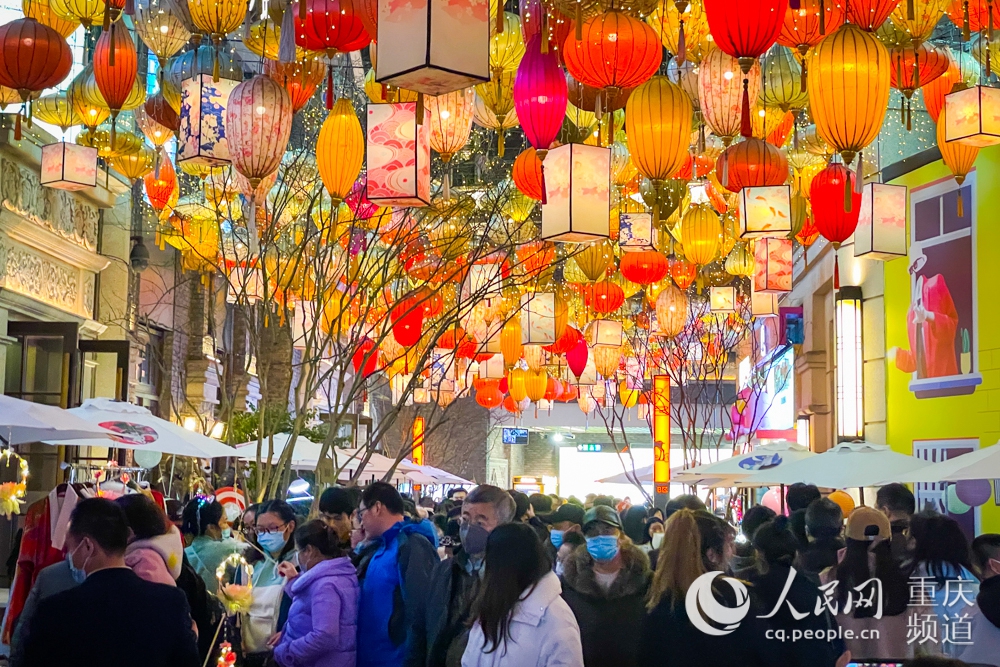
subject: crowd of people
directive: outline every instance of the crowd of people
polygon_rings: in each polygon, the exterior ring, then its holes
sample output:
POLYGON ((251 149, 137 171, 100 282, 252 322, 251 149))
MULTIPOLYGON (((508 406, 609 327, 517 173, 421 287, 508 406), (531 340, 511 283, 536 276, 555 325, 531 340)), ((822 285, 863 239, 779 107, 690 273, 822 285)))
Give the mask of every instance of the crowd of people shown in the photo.
POLYGON ((955 520, 928 510, 917 512, 912 494, 903 484, 881 487, 874 508, 861 506, 844 518, 841 507, 810 485, 792 485, 786 494, 787 517, 760 505, 748 509, 737 526, 711 512, 697 496, 679 496, 660 510, 596 495, 581 500, 511 491, 488 485, 452 490, 444 500, 414 500, 380 481, 363 488, 332 488, 323 492, 312 520, 281 499, 253 506, 231 524, 222 506, 211 497, 196 497, 172 518, 144 494, 82 500, 72 512, 64 561, 41 571, 15 629, 10 662, 15 667, 73 664, 188 667, 224 662, 256 667, 639 667, 683 665, 687 667, 772 666, 844 667, 849 662, 917 660, 916 665, 1000 663, 1000 535, 981 535, 970 543, 955 520), (233 605, 229 587, 249 587, 253 595, 233 605), (942 634, 922 633, 933 623, 942 634))

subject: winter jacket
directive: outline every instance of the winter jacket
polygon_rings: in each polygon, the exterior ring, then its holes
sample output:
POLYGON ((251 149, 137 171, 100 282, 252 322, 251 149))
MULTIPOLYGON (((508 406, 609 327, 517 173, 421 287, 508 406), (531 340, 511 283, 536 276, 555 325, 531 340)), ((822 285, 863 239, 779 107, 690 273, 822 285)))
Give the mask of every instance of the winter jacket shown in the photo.
POLYGON ((652 576, 646 555, 635 545, 627 542, 620 547, 622 568, 607 592, 597 583, 594 571, 594 559, 582 544, 565 560, 562 581, 562 596, 572 610, 579 625, 586 667, 633 667, 637 665, 637 652, 645 610, 646 597, 652 576))
POLYGON ((209 592, 216 595, 218 591, 218 581, 216 577, 216 569, 229 555, 243 550, 244 545, 233 539, 215 540, 207 536, 195 537, 190 546, 184 550, 191 565, 202 578, 209 592))
POLYGON ((64 560, 49 566, 40 571, 28 596, 15 626, 11 643, 8 667, 24 667, 23 648, 31 621, 40 603, 48 598, 78 585, 72 577, 68 563, 64 560))
POLYGON ((794 566, 801 573, 814 577, 814 581, 818 581, 818 575, 826 569, 837 564, 839 551, 845 548, 845 544, 842 538, 821 538, 810 542, 798 552, 794 566))
MULTIPOLYGON (((764 614, 751 586, 749 612, 731 633, 719 636, 707 634, 696 628, 689 619, 684 599, 674 604, 671 594, 664 595, 660 602, 644 619, 639 648, 639 663, 644 667, 763 667, 773 667, 780 664, 777 642, 766 638, 768 625, 756 616, 764 614)), ((737 607, 732 587, 716 578, 713 589, 721 605, 737 607)))
POLYGON ((360 596, 358 619, 358 640, 357 663, 359 667, 418 667, 424 664, 426 657, 425 637, 418 632, 418 623, 428 591, 429 580, 434 565, 440 562, 434 544, 436 540, 433 527, 429 522, 400 521, 378 538, 380 544, 359 564, 360 596))
POLYGON ((280 642, 274 652, 275 661, 282 667, 356 667, 357 618, 359 590, 356 572, 348 556, 322 561, 292 580, 285 589, 293 600, 280 642))
POLYGON ((477 621, 471 629, 468 644, 462 658, 462 667, 583 667, 584 663, 579 628, 572 611, 560 595, 561 589, 558 577, 550 571, 514 605, 508 625, 508 638, 490 653, 486 653, 486 641, 481 627, 477 621))
POLYGON ((797 630, 804 632, 798 641, 779 643, 780 665, 787 667, 833 667, 846 648, 842 639, 827 640, 826 635, 828 631, 836 633, 839 627, 836 618, 824 608, 822 616, 815 613, 817 601, 823 598, 823 594, 813 582, 797 571, 782 601, 782 595, 792 569, 787 565, 763 564, 763 572, 750 579, 763 615, 770 617, 763 620, 772 628, 785 630, 788 635, 797 630), (805 631, 822 632, 822 638, 806 639, 805 631), (807 613, 803 618, 795 618, 789 604, 798 614, 807 613))
POLYGON ((960 661, 970 664, 1000 665, 1000 576, 993 576, 981 582, 978 595, 976 599, 979 613, 971 618, 971 645, 964 647, 959 657, 960 661))
POLYGON ((170 532, 152 538, 134 541, 127 546, 125 556, 126 565, 142 578, 147 581, 174 586, 181 572, 183 556, 183 545, 179 531, 176 527, 171 526, 170 532))
POLYGON ((426 667, 453 667, 460 662, 469 633, 468 624, 472 611, 472 604, 479 590, 481 582, 481 570, 474 569, 466 552, 461 551, 454 557, 437 563, 432 571, 428 593, 423 612, 418 619, 418 632, 424 634, 427 654, 425 663, 426 667))

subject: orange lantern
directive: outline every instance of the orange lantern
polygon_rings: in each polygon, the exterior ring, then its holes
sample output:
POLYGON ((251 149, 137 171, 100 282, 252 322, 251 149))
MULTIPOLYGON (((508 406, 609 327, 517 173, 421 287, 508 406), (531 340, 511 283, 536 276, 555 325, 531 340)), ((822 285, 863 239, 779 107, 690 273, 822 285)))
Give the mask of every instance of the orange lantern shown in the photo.
POLYGON ((640 285, 649 285, 660 281, 668 274, 668 261, 661 253, 654 250, 646 250, 635 252, 628 252, 623 255, 620 266, 620 272, 627 280, 640 285))
POLYGON ((845 18, 845 10, 836 2, 821 0, 799 0, 799 6, 795 8, 789 5, 785 13, 782 28, 776 42, 788 47, 797 49, 800 55, 805 56, 809 49, 817 44, 828 34, 840 27, 845 18))
POLYGON ((114 142, 115 120, 128 99, 136 82, 138 57, 135 45, 128 30, 123 23, 116 22, 103 31, 95 47, 93 56, 94 76, 98 88, 111 111, 112 123, 112 142, 114 142))
POLYGON ((515 159, 512 169, 512 177, 517 188, 524 195, 538 201, 544 201, 544 185, 542 171, 542 163, 534 148, 528 147, 515 159))
POLYGON ((151 206, 158 212, 166 208, 172 198, 176 199, 178 184, 175 171, 170 160, 164 160, 161 164, 158 175, 151 173, 144 176, 145 190, 151 206))
POLYGON ((900 4, 901 0, 846 0, 847 20, 868 32, 872 32, 879 28, 889 17, 895 8, 900 4))
POLYGON ((686 290, 693 284, 698 273, 697 266, 683 258, 671 258, 669 261, 669 271, 672 279, 679 289, 686 290))
POLYGON ((286 89, 291 100, 293 113, 297 113, 309 102, 322 82, 326 71, 326 65, 316 58, 307 58, 299 62, 293 62, 285 63, 265 58, 263 62, 263 72, 286 89))
POLYGON ((587 288, 586 297, 587 304, 596 312, 602 314, 607 314, 618 310, 624 302, 625 298, 624 292, 621 287, 612 282, 606 280, 595 283, 587 288))
POLYGON ((788 179, 788 164, 783 152, 769 142, 755 138, 750 138, 736 144, 731 145, 720 155, 716 164, 716 171, 721 174, 721 185, 731 192, 737 193, 745 187, 779 185, 783 184, 788 179))
MULTIPOLYGON (((948 108, 941 110, 937 125, 936 132, 937 143, 945 164, 950 169, 959 185, 963 184, 966 176, 972 169, 978 156, 980 148, 978 146, 966 144, 959 141, 946 141, 946 131, 948 108)), ((960 187, 958 198, 958 217, 964 217, 964 204, 960 187)))
POLYGON ((891 86, 901 91, 905 97, 906 102, 901 111, 904 117, 902 121, 908 130, 912 129, 912 96, 915 90, 933 81, 947 72, 951 61, 945 51, 927 43, 911 44, 895 47, 890 52, 890 78, 891 86))

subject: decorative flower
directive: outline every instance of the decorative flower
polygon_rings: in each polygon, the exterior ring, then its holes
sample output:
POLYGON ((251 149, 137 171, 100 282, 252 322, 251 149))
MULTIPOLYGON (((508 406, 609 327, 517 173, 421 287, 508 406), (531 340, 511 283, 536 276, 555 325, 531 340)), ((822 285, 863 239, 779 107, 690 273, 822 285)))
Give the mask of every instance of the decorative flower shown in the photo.
POLYGON ((8 519, 19 512, 19 508, 23 501, 19 499, 25 495, 25 483, 7 482, 0 484, 0 514, 8 519))
POLYGON ((249 611, 252 600, 252 590, 251 586, 232 583, 228 583, 221 586, 220 591, 222 600, 228 612, 232 614, 249 611))

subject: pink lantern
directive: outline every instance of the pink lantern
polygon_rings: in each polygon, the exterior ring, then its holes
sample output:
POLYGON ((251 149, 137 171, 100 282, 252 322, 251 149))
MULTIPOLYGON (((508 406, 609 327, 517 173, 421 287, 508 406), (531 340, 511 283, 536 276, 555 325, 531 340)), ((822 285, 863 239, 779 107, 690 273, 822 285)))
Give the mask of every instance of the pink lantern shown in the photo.
POLYGON ((226 126, 230 155, 233 167, 248 179, 252 187, 256 188, 265 177, 277 171, 289 141, 293 111, 291 99, 283 86, 267 76, 258 75, 237 85, 230 95, 226 116, 226 126))
POLYGON ((863 188, 859 222, 855 232, 855 256, 884 261, 906 255, 906 233, 905 224, 907 197, 907 187, 876 183, 868 183, 863 188))
POLYGON ((559 135, 566 110, 568 95, 566 80, 559 65, 556 53, 552 50, 541 53, 541 34, 535 34, 529 42, 525 54, 518 68, 513 89, 515 109, 526 138, 542 158, 559 135))
POLYGON ((424 110, 424 120, 417 119, 417 102, 392 104, 369 104, 367 110, 367 197, 385 206, 427 206, 430 202, 430 123, 424 110))
POLYGON ((96 148, 63 142, 44 145, 41 150, 41 163, 40 182, 42 186, 73 191, 97 186, 98 160, 98 152, 96 148))
POLYGON ((792 239, 769 237, 756 240, 755 260, 754 291, 761 293, 781 293, 791 291, 792 285, 792 239))
POLYGON ((366 192, 367 188, 366 179, 363 175, 354 184, 344 201, 351 211, 355 220, 363 221, 368 220, 374 216, 379 209, 378 205, 371 202, 368 198, 366 192))

